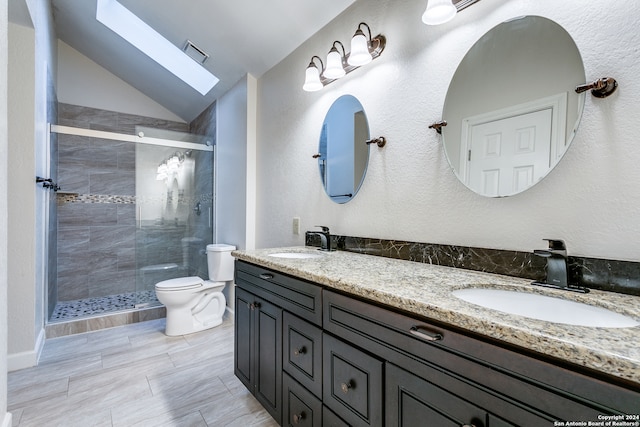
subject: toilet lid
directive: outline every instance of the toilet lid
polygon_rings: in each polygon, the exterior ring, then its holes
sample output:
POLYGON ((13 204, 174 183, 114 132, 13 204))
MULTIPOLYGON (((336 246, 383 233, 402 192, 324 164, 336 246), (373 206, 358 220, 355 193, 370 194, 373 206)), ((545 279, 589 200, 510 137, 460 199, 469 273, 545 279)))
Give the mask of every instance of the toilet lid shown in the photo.
POLYGON ((203 286, 204 280, 197 276, 192 276, 190 277, 185 277, 172 279, 159 282, 155 286, 156 289, 169 291, 174 290, 186 290, 199 288, 203 286))

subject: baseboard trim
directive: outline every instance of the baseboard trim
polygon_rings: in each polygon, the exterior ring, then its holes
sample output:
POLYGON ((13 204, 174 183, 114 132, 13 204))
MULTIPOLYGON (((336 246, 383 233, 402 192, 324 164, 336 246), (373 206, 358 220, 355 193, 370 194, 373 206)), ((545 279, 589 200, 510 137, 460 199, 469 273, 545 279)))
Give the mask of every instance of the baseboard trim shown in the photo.
POLYGON ((12 425, 12 414, 9 412, 7 412, 4 417, 1 427, 11 427, 12 425))
POLYGON ((41 354, 45 343, 45 331, 43 327, 38 336, 33 350, 24 351, 7 355, 7 364, 8 372, 16 371, 22 369, 37 366, 41 354))

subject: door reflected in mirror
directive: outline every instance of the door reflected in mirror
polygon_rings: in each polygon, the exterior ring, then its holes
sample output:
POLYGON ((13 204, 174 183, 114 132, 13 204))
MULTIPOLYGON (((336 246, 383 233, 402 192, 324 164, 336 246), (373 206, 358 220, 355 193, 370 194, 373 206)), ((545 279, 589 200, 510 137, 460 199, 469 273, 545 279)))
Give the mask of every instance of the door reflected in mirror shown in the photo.
POLYGON ((585 80, 584 66, 578 48, 571 37, 561 26, 546 18, 535 16, 525 16, 508 21, 496 26, 475 43, 463 59, 453 77, 446 96, 442 118, 449 123, 442 130, 444 148, 447 158, 457 177, 469 188, 479 194, 490 197, 510 196, 526 190, 544 178, 560 161, 570 144, 577 130, 584 104, 585 95, 575 93, 575 87, 585 80))
POLYGON ((346 203, 356 195, 365 177, 369 156, 369 147, 366 142, 369 138, 369 130, 367 118, 361 103, 354 97, 350 95, 344 95, 337 99, 332 105, 327 113, 323 123, 319 142, 318 161, 320 176, 326 193, 335 203, 346 203))

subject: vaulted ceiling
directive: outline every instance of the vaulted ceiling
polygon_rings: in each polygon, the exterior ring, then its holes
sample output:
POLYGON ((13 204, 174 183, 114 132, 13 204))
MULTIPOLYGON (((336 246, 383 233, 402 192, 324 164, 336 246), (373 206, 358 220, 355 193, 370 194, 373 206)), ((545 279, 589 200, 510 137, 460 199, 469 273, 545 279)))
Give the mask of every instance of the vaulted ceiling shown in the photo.
POLYGON ((190 121, 248 73, 258 78, 275 65, 354 2, 355 0, 120 0, 121 4, 135 14, 181 50, 188 39, 211 56, 203 66, 221 80, 209 93, 203 96, 96 20, 96 0, 52 0, 56 30, 60 39, 186 121, 190 121))

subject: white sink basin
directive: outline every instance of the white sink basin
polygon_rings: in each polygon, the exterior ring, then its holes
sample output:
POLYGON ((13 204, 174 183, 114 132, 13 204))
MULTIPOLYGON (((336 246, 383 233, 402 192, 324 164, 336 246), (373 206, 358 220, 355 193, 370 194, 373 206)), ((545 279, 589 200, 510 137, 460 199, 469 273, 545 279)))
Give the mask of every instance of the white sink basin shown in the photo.
POLYGON ((473 304, 511 314, 557 323, 582 326, 618 328, 623 328, 640 326, 640 323, 631 318, 607 309, 586 304, 558 298, 524 292, 481 288, 468 288, 451 292, 456 297, 473 304))
POLYGON ((324 256, 324 255, 318 252, 283 252, 270 254, 268 256, 279 258, 296 259, 305 259, 320 258, 324 256))

